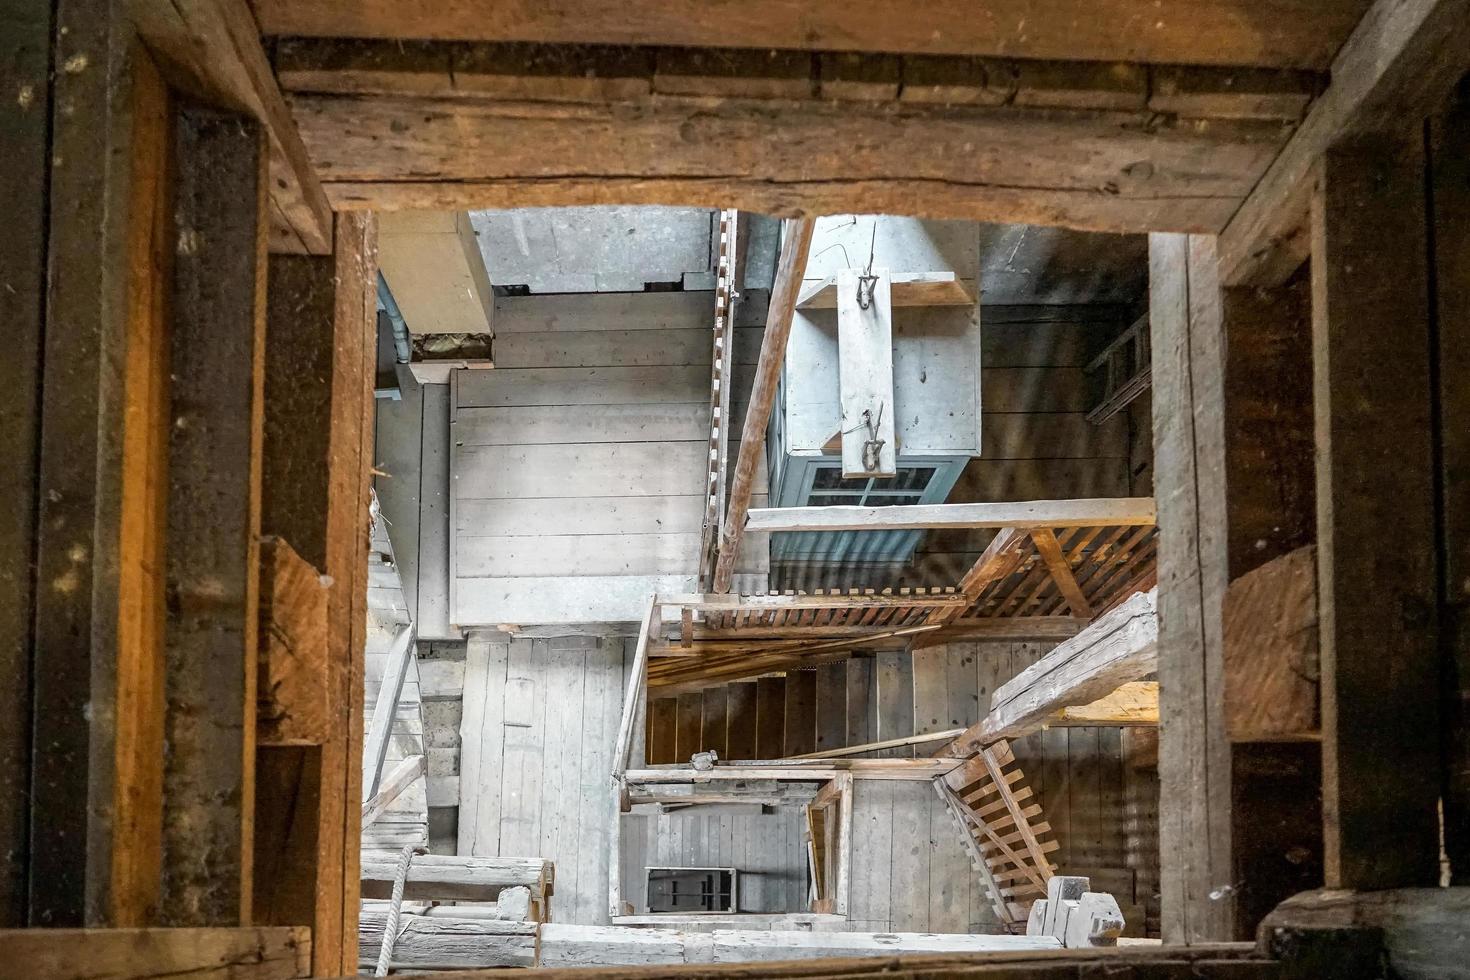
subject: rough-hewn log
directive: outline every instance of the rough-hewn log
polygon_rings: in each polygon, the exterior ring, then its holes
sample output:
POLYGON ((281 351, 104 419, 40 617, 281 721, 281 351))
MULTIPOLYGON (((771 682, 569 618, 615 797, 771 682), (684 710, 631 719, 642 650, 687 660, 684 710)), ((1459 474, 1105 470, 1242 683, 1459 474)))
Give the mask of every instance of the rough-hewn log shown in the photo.
POLYGON ((755 0, 714 19, 698 0, 670 4, 637 0, 613 11, 599 3, 580 0, 549 5, 528 0, 479 0, 429 8, 405 8, 391 0, 261 0, 255 5, 265 34, 400 39, 421 38, 539 42, 886 52, 1114 61, 1142 61, 1274 67, 1325 67, 1363 9, 1363 2, 1327 5, 1298 0, 1264 9, 1245 0, 1214 0, 1147 14, 1123 0, 1092 3, 1076 0, 1014 4, 944 0, 917 10, 881 0, 791 5, 775 0, 755 0))
POLYGON ((995 690, 987 715, 935 754, 947 758, 963 758, 996 741, 1017 737, 1043 727, 1062 707, 1089 704, 1112 693, 1126 683, 1140 680, 1156 671, 1158 630, 1154 592, 1137 594, 995 690))
POLYGON ((1277 285, 1288 280, 1307 256, 1309 248, 1308 221, 1312 168, 1330 146, 1352 137, 1389 129, 1405 134, 1436 108, 1470 66, 1470 0, 1375 0, 1333 60, 1330 86, 1315 102, 1304 121, 1220 236, 1221 280, 1228 285, 1277 285))

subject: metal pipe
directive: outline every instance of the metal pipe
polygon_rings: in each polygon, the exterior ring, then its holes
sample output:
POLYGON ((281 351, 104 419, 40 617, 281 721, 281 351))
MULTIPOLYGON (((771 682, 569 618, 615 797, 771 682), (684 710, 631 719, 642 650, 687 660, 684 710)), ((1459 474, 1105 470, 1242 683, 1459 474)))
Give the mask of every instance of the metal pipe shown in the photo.
POLYGON ((391 323, 397 362, 408 364, 411 359, 411 342, 410 333, 400 310, 383 275, 379 271, 377 283, 377 304, 379 309, 386 313, 391 323))

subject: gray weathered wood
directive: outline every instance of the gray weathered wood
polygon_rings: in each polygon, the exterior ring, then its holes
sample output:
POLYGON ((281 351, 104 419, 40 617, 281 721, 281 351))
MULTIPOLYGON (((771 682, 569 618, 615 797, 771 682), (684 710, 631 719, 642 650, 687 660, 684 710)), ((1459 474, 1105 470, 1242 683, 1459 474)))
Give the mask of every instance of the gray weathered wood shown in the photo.
POLYGON ((402 693, 410 662, 415 655, 415 632, 412 624, 403 624, 398 630, 387 658, 364 745, 363 776, 363 794, 370 798, 377 793, 393 727, 393 722, 402 693))
MULTIPOLYGON (((426 854, 415 856, 410 865, 404 896, 410 900, 426 900, 480 902, 496 901, 504 888, 527 888, 535 901, 540 902, 553 890, 554 869, 550 862, 540 858, 480 857, 426 854)), ((363 894, 365 898, 387 898, 396 874, 396 861, 365 860, 362 867, 363 894)))
POLYGON ((1158 670, 1160 685, 1160 730, 1162 929, 1167 942, 1184 943, 1229 939, 1234 937, 1233 898, 1222 886, 1233 881, 1230 811, 1230 755, 1224 716, 1223 604, 1228 575, 1225 541, 1224 479, 1217 467, 1224 458, 1220 292, 1214 239, 1156 235, 1150 237, 1150 310, 1152 334, 1155 495, 1159 503, 1158 670))
POLYGON ((885 270, 867 270, 872 278, 860 277, 858 269, 841 270, 837 277, 840 426, 843 476, 851 478, 866 476, 893 476, 896 472, 895 413, 893 370, 893 305, 890 274, 885 270))
POLYGON ((1409 980, 1465 980, 1470 977, 1470 963, 1463 954, 1470 939, 1470 888, 1399 888, 1381 891, 1322 890, 1300 893, 1280 905, 1263 921, 1259 934, 1262 949, 1271 949, 1277 942, 1321 930, 1329 937, 1344 931, 1381 930, 1387 962, 1394 975, 1409 980))
POLYGON ((936 504, 884 507, 854 507, 840 506, 752 509, 746 526, 748 531, 830 531, 910 528, 914 529, 1045 528, 1116 525, 1145 525, 1155 523, 1156 515, 1153 498, 1104 498, 1009 502, 936 504))
POLYGON ((371 798, 362 804, 362 827, 364 831, 373 824, 383 813, 415 780, 424 775, 427 769, 425 757, 421 755, 415 755, 401 761, 389 772, 371 798))
MULTIPOLYGON (((535 965, 538 927, 536 923, 474 918, 453 918, 407 914, 401 918, 391 960, 392 969, 444 970, 501 967, 528 967, 535 965)), ((376 965, 386 926, 387 911, 369 908, 362 913, 359 943, 360 963, 369 970, 376 965)))

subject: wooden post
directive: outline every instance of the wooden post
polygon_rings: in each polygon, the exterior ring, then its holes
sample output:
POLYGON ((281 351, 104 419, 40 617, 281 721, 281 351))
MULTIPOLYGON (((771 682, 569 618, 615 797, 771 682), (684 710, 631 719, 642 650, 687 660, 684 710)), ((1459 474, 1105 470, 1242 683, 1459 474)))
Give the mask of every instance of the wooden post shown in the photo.
POLYGON ((1463 89, 1446 113, 1431 122, 1431 179, 1436 329, 1437 387, 1438 516, 1443 562, 1440 572, 1442 664, 1447 676, 1443 694, 1448 704, 1448 777, 1445 789, 1445 844, 1455 885, 1470 885, 1470 516, 1463 504, 1470 492, 1470 390, 1464 382, 1470 375, 1470 92, 1463 89))
POLYGON ((285 839, 258 840, 258 852, 273 848, 302 855, 260 884, 255 910, 258 924, 312 924, 314 975, 350 974, 357 969, 358 849, 361 827, 368 509, 375 347, 376 223, 369 215, 343 215, 336 221, 332 257, 271 256, 266 381, 264 531, 287 539, 302 558, 328 575, 326 685, 331 734, 318 749, 262 749, 259 808, 295 806, 295 818, 284 825, 285 839))
POLYGON ((1221 348, 1222 322, 1214 238, 1156 234, 1150 237, 1150 293, 1154 394, 1155 495, 1159 521, 1159 631, 1162 929, 1166 944, 1234 939, 1230 821, 1230 756, 1223 709, 1223 598, 1227 582, 1224 487, 1221 348))
POLYGON ((788 338, 814 231, 815 219, 804 218, 786 222, 776 276, 771 295, 756 377, 747 408, 736 466, 729 489, 728 508, 720 539, 712 592, 728 593, 744 530, 758 465, 762 462, 766 431, 775 397, 788 338))
POLYGON ((1322 686, 1324 857, 1327 888, 1378 889, 1435 884, 1439 874, 1439 763, 1436 560, 1429 309, 1422 141, 1364 143, 1326 153, 1312 202, 1312 336, 1317 455, 1318 572, 1322 686))
POLYGON ((170 605, 166 631, 166 763, 164 771, 162 921, 173 926, 234 925, 250 922, 254 799, 256 685, 258 666, 259 558, 267 210, 264 140, 259 126, 248 118, 208 109, 187 108, 176 115, 177 186, 175 204, 177 248, 171 306, 173 423, 170 429, 167 576, 170 605))

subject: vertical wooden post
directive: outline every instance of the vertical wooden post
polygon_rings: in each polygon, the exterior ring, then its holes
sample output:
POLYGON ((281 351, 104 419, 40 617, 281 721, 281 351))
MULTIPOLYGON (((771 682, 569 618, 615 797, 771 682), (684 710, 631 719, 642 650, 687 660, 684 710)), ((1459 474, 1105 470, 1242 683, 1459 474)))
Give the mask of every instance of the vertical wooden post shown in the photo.
POLYGON ((1150 293, 1154 395, 1155 476, 1159 526, 1159 632, 1162 927, 1165 943, 1234 939, 1230 811, 1230 754, 1223 715, 1224 695, 1222 608, 1228 577, 1225 542, 1222 316, 1214 238, 1156 234, 1150 237, 1150 293))
POLYGON ((18 0, 6 0, 0 4, 0 21, 8 25, 0 35, 0 89, 29 96, 0 99, 0 141, 6 148, 6 165, 0 168, 0 207, 7 216, 7 233, 0 237, 0 322, 7 324, 7 355, 0 360, 0 495, 7 505, 0 509, 0 677, 7 679, 0 689, 0 928, 18 928, 26 925, 30 749, 33 564, 36 528, 40 396, 46 284, 47 197, 50 163, 48 123, 51 107, 52 6, 18 0))
POLYGON ((1470 885, 1470 513, 1463 503, 1470 498, 1470 357, 1470 88, 1464 88, 1445 113, 1431 122, 1431 168, 1434 291, 1437 425, 1438 518, 1443 561, 1440 573, 1442 614, 1440 647, 1446 675, 1444 694, 1449 710, 1446 720, 1449 736, 1445 801, 1445 845, 1455 886, 1470 885))
POLYGON ((317 975, 351 974, 357 969, 358 862, 361 822, 369 471, 371 467, 373 387, 375 347, 376 222, 370 214, 338 216, 332 257, 271 256, 267 352, 263 530, 288 540, 301 557, 328 576, 328 711, 335 720, 328 740, 308 754, 288 749, 262 750, 262 763, 261 808, 295 806, 286 846, 307 857, 272 876, 256 903, 257 922, 313 925, 313 972, 317 975), (298 759, 264 758, 266 754, 308 756, 298 759))
POLYGON ((1322 162, 1312 205, 1312 312, 1317 474, 1318 572, 1321 645, 1325 875, 1328 888, 1378 889, 1435 884, 1438 876, 1439 684, 1436 643, 1436 568, 1429 313, 1422 141, 1378 142, 1328 151, 1322 162))
POLYGON ((162 920, 170 926, 238 925, 250 922, 254 796, 256 685, 258 664, 259 558, 267 210, 266 147, 260 126, 245 117, 209 109, 187 107, 176 115, 176 246, 172 315, 173 424, 171 428, 167 568, 169 611, 166 633, 166 763, 164 771, 162 920))

